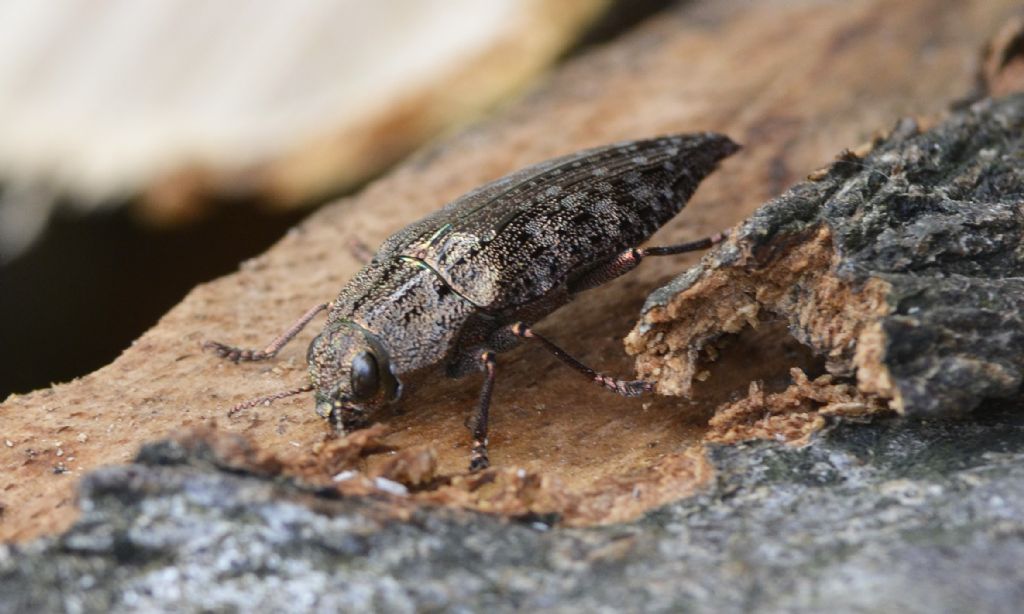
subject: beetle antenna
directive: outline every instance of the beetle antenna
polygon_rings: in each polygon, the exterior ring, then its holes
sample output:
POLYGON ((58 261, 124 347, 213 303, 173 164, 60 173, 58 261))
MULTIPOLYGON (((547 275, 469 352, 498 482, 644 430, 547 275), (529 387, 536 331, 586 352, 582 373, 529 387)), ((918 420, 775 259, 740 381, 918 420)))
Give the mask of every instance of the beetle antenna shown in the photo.
POLYGON ((239 412, 263 404, 269 404, 277 400, 306 392, 313 391, 313 385, 310 384, 305 386, 285 391, 272 394, 240 403, 231 408, 228 413, 228 417, 232 417, 239 412))

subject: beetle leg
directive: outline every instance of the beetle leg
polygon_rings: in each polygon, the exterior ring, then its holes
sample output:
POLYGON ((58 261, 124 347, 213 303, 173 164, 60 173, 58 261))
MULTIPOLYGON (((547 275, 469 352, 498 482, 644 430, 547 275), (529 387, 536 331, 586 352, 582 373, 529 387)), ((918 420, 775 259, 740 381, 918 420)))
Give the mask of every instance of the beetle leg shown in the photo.
POLYGON ((603 284, 624 274, 636 268, 645 257, 671 255, 707 249, 724 240, 727 234, 723 232, 698 240, 670 246, 639 248, 632 248, 622 253, 616 258, 593 270, 571 284, 569 288, 570 292, 574 294, 603 284))
POLYGON ((644 256, 656 256, 671 255, 707 249, 725 240, 728 236, 728 231, 722 231, 713 235, 697 240, 680 244, 658 247, 647 247, 640 250, 644 256))
POLYGON ((487 449, 488 445, 488 425, 489 411, 495 378, 496 368, 495 354, 490 350, 482 352, 480 356, 485 372, 485 377, 476 414, 470 426, 473 434, 473 444, 470 461, 469 470, 473 472, 489 467, 489 461, 487 449))
POLYGON ((604 375, 590 368, 573 357, 552 342, 536 333, 522 322, 518 322, 508 327, 514 336, 526 339, 533 339, 537 341, 558 359, 598 384, 625 397, 635 397, 647 392, 653 391, 653 384, 642 380, 623 380, 604 375))
POLYGON ((211 350, 220 356, 234 362, 247 361, 258 361, 270 358, 277 354, 280 349, 290 341, 320 312, 328 308, 331 303, 324 303, 311 308, 296 321, 285 331, 262 350, 243 349, 212 341, 208 341, 203 344, 203 348, 211 350))
POLYGON ((313 385, 305 386, 264 396, 259 398, 240 403, 232 407, 227 414, 229 418, 242 411, 264 404, 269 404, 277 400, 298 394, 313 391, 313 385))
POLYGON ((359 239, 352 237, 346 243, 346 245, 353 257, 363 265, 367 264, 371 261, 375 254, 375 253, 366 243, 359 239))

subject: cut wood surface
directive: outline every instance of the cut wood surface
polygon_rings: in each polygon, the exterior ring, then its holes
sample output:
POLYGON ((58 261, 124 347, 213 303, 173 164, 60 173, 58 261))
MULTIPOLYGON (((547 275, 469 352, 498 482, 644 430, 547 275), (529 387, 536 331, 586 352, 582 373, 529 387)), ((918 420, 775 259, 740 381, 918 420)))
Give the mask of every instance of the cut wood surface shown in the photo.
POLYGON ((0 6, 0 33, 5 61, 0 66, 0 85, 6 93, 0 103, 0 175, 5 183, 50 189, 83 210, 122 203, 125 195, 147 194, 133 204, 155 221, 174 221, 190 215, 216 197, 253 196, 276 206, 295 207, 358 184, 439 131, 465 121, 526 83, 559 56, 608 5, 606 0, 535 1, 407 0, 373 3, 352 0, 275 3, 154 1, 142 9, 134 2, 108 2, 86 7, 50 7, 28 0, 15 0, 0 6))
MULTIPOLYGON (((711 130, 727 134, 746 147, 703 184, 685 211, 654 238, 660 244, 701 237, 736 223, 845 148, 864 142, 905 115, 940 115, 949 102, 971 91, 983 43, 1020 8, 1008 0, 875 2, 703 2, 677 7, 612 43, 564 66, 548 83, 489 122, 431 147, 358 195, 324 208, 235 274, 197 288, 111 365, 78 380, 7 400, 0 406, 3 440, 0 536, 19 540, 64 528, 75 518, 74 489, 78 477, 95 467, 130 460, 141 443, 182 428, 203 425, 245 434, 263 450, 310 474, 308 461, 323 458, 325 423, 313 413, 311 397, 297 397, 227 420, 226 409, 241 400, 306 383, 303 356, 314 331, 306 331, 273 362, 236 366, 199 349, 209 339, 260 347, 311 305, 330 299, 359 266, 344 246, 354 237, 372 244, 471 188, 532 162, 603 143, 664 133, 711 130)), ((747 366, 718 379, 719 387, 688 402, 673 398, 622 399, 591 385, 536 348, 525 346, 499 358, 497 387, 492 412, 491 460, 498 472, 521 467, 543 487, 565 493, 564 508, 547 509, 579 523, 621 520, 690 491, 708 476, 698 448, 713 408, 753 380, 786 376, 793 361, 777 362, 771 348, 753 345, 747 366), (573 517, 580 501, 599 501, 573 517)), ((538 329, 596 368, 625 376, 633 367, 620 341, 634 322, 646 295, 696 259, 666 258, 646 261, 637 272, 583 297, 543 322, 538 329)), ((399 412, 381 415, 383 444, 399 452, 429 445, 436 458, 435 474, 448 477, 465 471, 469 437, 463 423, 478 395, 479 378, 449 381, 432 372, 410 382, 399 412)), ((466 486, 473 496, 435 497, 434 502, 489 508, 477 485, 466 486)), ((368 472, 378 470, 395 456, 380 454, 361 460, 368 472)))

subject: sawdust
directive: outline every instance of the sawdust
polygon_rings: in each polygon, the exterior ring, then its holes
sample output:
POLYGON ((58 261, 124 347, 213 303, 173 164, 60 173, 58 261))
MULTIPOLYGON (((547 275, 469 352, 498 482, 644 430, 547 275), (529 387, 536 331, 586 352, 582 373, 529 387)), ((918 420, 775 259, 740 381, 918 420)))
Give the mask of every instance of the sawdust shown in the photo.
MULTIPOLYGON (((746 329, 759 329, 764 321, 784 322, 785 327, 777 339, 791 336, 824 360, 824 369, 836 376, 855 376, 862 381, 885 382, 887 377, 872 325, 888 312, 886 283, 875 279, 857 287, 834 274, 836 259, 829 229, 823 225, 764 248, 757 255, 747 249, 742 264, 709 269, 693 284, 662 305, 649 310, 626 340, 627 351, 636 356, 639 377, 657 379, 659 393, 690 397, 700 393, 699 388, 708 385, 708 364, 716 361, 720 352, 714 344, 724 337, 741 333, 746 329)), ((891 390, 880 383, 867 392, 891 398, 891 390)))
POLYGON ((760 382, 751 382, 747 396, 738 401, 720 406, 709 422, 709 430, 703 441, 711 443, 728 444, 757 439, 774 440, 797 445, 807 444, 812 435, 826 426, 826 418, 830 416, 862 417, 887 411, 886 405, 879 397, 862 394, 854 384, 837 382, 832 375, 824 374, 811 381, 803 371, 795 368, 790 371, 794 383, 780 393, 766 393, 760 382))
POLYGON ((179 432, 170 439, 171 445, 179 446, 218 468, 272 479, 283 478, 323 495, 330 491, 339 496, 369 496, 387 503, 392 512, 404 518, 420 505, 468 509, 515 518, 535 517, 569 526, 582 526, 627 521, 654 507, 692 493, 712 475, 709 463, 699 446, 680 454, 666 455, 661 461, 627 474, 600 480, 583 489, 552 472, 528 471, 522 468, 498 467, 472 474, 444 475, 437 472, 437 450, 431 445, 395 450, 382 443, 387 431, 386 425, 377 424, 342 438, 329 437, 307 449, 275 455, 243 435, 203 426, 179 432))

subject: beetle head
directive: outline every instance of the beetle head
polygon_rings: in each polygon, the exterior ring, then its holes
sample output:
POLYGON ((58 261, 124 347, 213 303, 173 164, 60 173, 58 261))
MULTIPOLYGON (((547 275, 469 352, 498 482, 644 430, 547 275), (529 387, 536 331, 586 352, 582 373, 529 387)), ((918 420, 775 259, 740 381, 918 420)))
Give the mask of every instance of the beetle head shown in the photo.
POLYGON ((309 372, 314 389, 317 413, 330 421, 335 428, 359 425, 370 411, 398 398, 401 392, 401 385, 391 368, 389 356, 385 348, 375 336, 356 324, 342 321, 329 324, 310 344, 307 356, 309 372))

